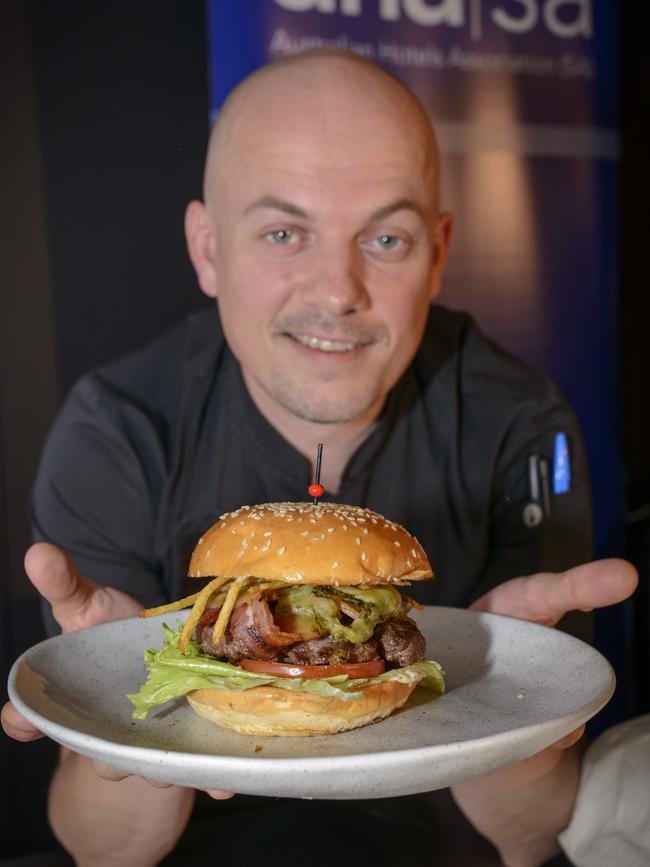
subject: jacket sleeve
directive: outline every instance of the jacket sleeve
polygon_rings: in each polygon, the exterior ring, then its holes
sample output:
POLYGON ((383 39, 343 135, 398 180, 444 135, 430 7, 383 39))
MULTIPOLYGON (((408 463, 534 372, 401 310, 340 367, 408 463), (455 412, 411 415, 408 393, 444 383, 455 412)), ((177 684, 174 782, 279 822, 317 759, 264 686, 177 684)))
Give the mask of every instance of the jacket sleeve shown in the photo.
MULTIPOLYGON (((32 492, 31 515, 34 541, 48 541, 64 549, 73 559, 81 574, 95 581, 124 591, 148 606, 164 602, 159 566, 153 552, 154 544, 156 504, 163 483, 165 458, 161 431, 156 429, 156 421, 140 407, 116 394, 95 374, 81 380, 72 391, 48 437, 32 492)), ((58 631, 47 606, 45 613, 46 628, 50 634, 58 631)))
POLYGON ((479 581, 472 595, 477 598, 498 584, 511 578, 543 571, 560 571, 592 559, 592 511, 590 487, 585 450, 578 424, 572 411, 554 387, 549 386, 545 393, 523 403, 508 429, 497 459, 490 500, 489 533, 489 552, 479 581), (563 433, 568 441, 571 481, 569 489, 562 493, 553 493, 553 471, 556 436, 563 433), (543 459, 548 469, 547 501, 545 510, 542 484, 535 500, 535 484, 531 482, 531 457, 543 459))

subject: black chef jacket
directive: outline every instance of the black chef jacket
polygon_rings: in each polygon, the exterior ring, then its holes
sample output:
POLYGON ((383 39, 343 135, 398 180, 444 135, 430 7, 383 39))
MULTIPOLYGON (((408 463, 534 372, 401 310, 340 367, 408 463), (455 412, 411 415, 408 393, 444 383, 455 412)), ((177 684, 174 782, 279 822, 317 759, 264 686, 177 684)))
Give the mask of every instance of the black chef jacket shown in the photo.
MULTIPOLYGON (((183 586, 190 553, 200 534, 222 514, 243 504, 306 499, 311 466, 260 414, 246 390, 239 365, 227 346, 215 308, 194 314, 141 350, 85 376, 72 390, 47 441, 33 493, 34 536, 65 548, 88 578, 122 589, 149 607, 197 589, 183 586)), ((463 606, 501 580, 542 570, 560 570, 591 558, 591 507, 584 451, 574 415, 550 381, 488 340, 468 315, 433 305, 419 352, 390 394, 376 427, 348 461, 338 493, 323 498, 368 507, 409 528, 426 550, 438 580, 411 586, 410 594, 424 603, 463 606), (552 464, 555 435, 566 433, 571 451, 572 483, 569 492, 551 497, 550 512, 537 526, 527 526, 523 511, 530 500, 529 455, 542 455, 552 464)))

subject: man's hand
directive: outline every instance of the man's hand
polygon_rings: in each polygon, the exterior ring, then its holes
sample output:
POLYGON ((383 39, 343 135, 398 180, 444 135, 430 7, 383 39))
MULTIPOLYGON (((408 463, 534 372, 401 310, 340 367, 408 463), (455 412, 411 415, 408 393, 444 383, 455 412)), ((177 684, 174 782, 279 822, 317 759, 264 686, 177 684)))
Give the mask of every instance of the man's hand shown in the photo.
POLYGON ((638 583, 638 574, 631 564, 621 559, 606 559, 578 566, 561 573, 539 573, 531 576, 513 579, 494 588, 471 605, 472 610, 496 613, 553 627, 567 612, 579 610, 587 611, 621 602, 634 592, 638 583))
MULTIPOLYGON (((529 758, 480 777, 451 787, 454 798, 472 824, 499 849, 503 863, 513 867, 533 867, 542 863, 558 850, 557 836, 570 821, 579 784, 581 763, 580 746, 572 747, 585 731, 583 726, 552 746, 529 758)), ((553 627, 568 611, 594 609, 614 604, 628 598, 637 587, 638 577, 634 566, 622 560, 610 559, 582 565, 558 574, 542 573, 509 581, 488 592, 471 606, 473 610, 491 612, 553 627)))
POLYGON ((35 589, 52 605, 52 614, 65 633, 137 615, 144 607, 133 598, 120 591, 100 585, 80 575, 73 561, 58 547, 45 543, 37 543, 29 548, 25 557, 25 570, 35 589))
MULTIPOLYGON (((80 575, 72 560, 58 547, 45 543, 37 543, 28 550, 25 559, 25 570, 32 583, 44 599, 50 603, 54 617, 65 633, 137 615, 143 606, 131 597, 117 590, 100 585, 80 575)), ((1 722, 5 733, 16 740, 26 742, 40 738, 44 735, 19 713, 11 703, 7 702, 1 711, 1 722)), ((99 762, 92 762, 93 769, 102 779, 118 781, 130 776, 124 772, 99 762)), ((231 797, 230 793, 214 791, 209 793, 213 798, 220 799, 231 797)), ((154 787, 168 787, 168 784, 147 780, 154 787)))
MULTIPOLYGON (((99 585, 80 576, 73 562, 62 550, 51 544, 37 543, 28 550, 25 559, 25 569, 29 578, 41 596, 51 604, 54 617, 64 633, 136 615, 143 608, 136 600, 119 591, 99 585)), ((7 703, 2 710, 1 718, 3 730, 11 737, 20 741, 28 741, 42 737, 42 733, 22 716, 11 703, 7 703)))
MULTIPOLYGON (((477 600, 470 606, 471 610, 490 612, 533 622, 552 627, 569 611, 588 611, 620 602, 632 595, 638 584, 637 570, 628 562, 620 559, 605 559, 584 564, 561 573, 540 573, 530 576, 513 579, 498 586, 477 600)), ((551 746, 556 749, 566 749, 578 741, 586 729, 584 725, 551 746)))

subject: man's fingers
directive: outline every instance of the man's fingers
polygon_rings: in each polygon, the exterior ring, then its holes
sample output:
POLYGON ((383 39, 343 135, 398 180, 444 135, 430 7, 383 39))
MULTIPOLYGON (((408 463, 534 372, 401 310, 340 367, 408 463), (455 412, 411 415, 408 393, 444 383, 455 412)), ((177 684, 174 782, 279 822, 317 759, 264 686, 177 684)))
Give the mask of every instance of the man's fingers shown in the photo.
POLYGON ((123 771, 105 763, 93 760, 92 765, 95 772, 99 777, 105 780, 118 782, 127 778, 132 777, 142 780, 154 788, 169 788, 174 784, 142 777, 123 771))
POLYGON ((586 727, 584 724, 577 729, 551 745, 554 749, 563 750, 572 746, 580 740, 584 734, 586 727))
MULTIPOLYGON (((100 777, 105 780, 119 782, 129 777, 133 777, 143 781, 152 787, 160 789, 171 788, 174 784, 149 778, 141 777, 123 771, 101 762, 93 761, 92 765, 95 772, 100 777)), ((232 797, 232 793, 216 791, 207 793, 217 799, 224 799, 232 797)))
POLYGON ((634 567, 623 559, 607 559, 577 566, 562 573, 541 573, 523 578, 514 579, 496 587, 471 605, 472 610, 487 611, 552 626, 571 610, 590 610, 614 604, 628 598, 634 591, 638 583, 638 576, 634 567))
POLYGON ((225 800, 234 797, 234 793, 220 790, 206 790, 206 793, 212 798, 218 800, 225 800))
POLYGON ((2 709, 0 716, 2 727, 7 735, 18 741, 27 742, 43 737, 43 733, 26 720, 16 709, 10 702, 7 702, 2 709))
POLYGON ((92 766, 96 774, 102 779, 110 781, 120 781, 132 775, 130 773, 123 771, 101 762, 97 761, 93 761, 92 766))

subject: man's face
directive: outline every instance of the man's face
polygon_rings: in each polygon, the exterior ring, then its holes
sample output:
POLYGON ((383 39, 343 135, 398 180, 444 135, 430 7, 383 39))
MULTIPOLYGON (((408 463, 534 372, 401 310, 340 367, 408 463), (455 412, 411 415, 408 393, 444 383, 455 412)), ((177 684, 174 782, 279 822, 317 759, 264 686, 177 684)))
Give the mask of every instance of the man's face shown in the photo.
POLYGON ((208 202, 213 229, 214 288, 202 286, 216 296, 226 337, 240 363, 247 386, 257 403, 311 422, 339 423, 378 415, 387 393, 411 361, 422 335, 430 300, 436 291, 446 248, 447 223, 436 215, 431 159, 423 137, 399 122, 383 106, 354 113, 340 105, 335 112, 263 111, 263 117, 244 116, 233 127, 228 156, 218 174, 218 184, 208 202))

